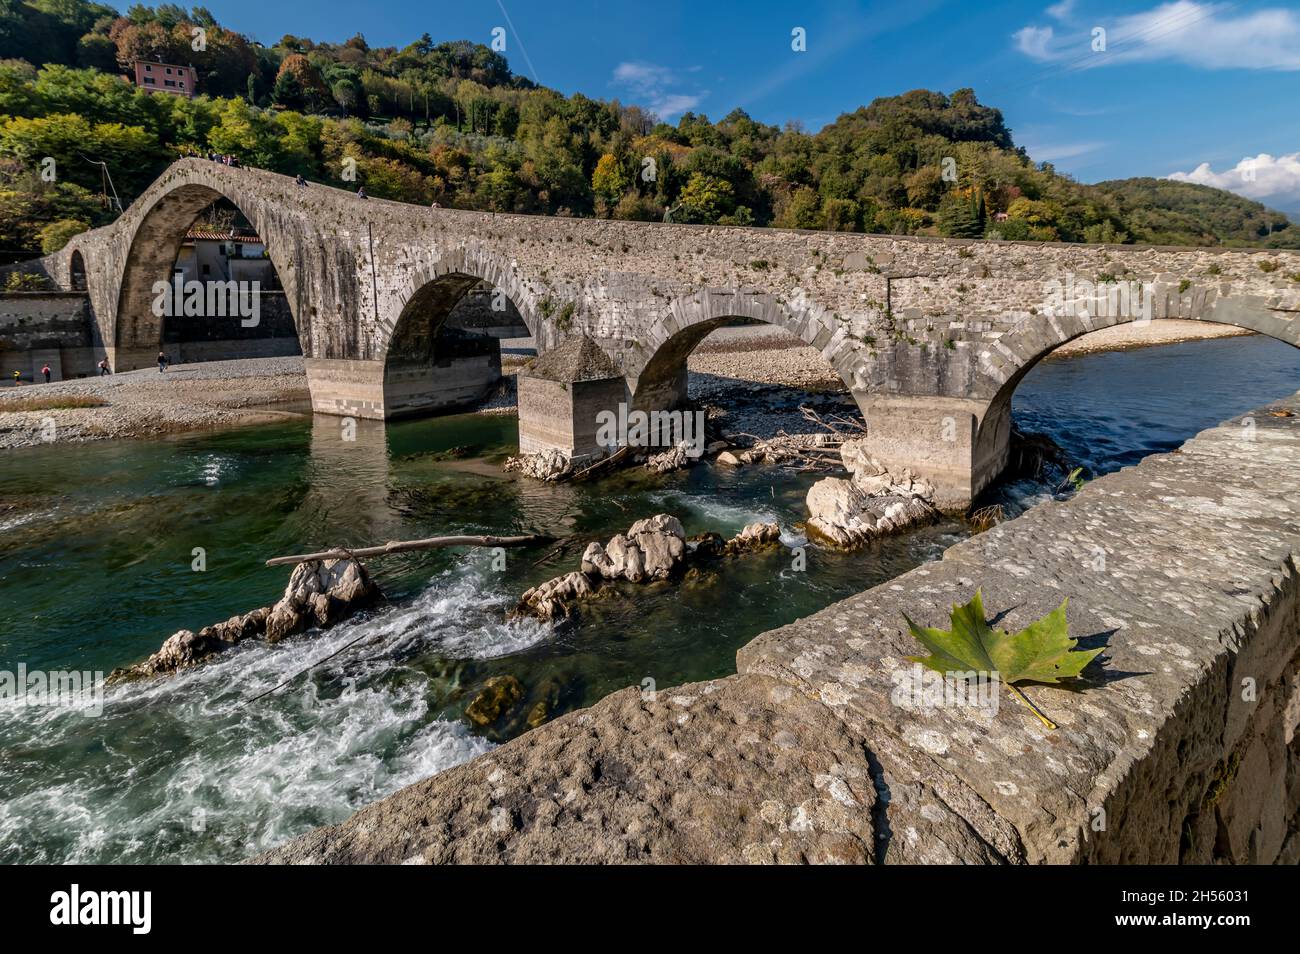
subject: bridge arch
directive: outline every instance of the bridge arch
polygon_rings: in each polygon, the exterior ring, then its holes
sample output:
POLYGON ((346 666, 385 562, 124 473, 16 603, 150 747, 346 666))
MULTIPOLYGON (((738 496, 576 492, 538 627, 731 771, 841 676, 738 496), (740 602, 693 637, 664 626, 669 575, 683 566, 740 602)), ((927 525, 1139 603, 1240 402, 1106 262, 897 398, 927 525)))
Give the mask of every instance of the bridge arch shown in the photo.
POLYGON ((810 347, 818 348, 855 398, 868 379, 868 365, 856 342, 841 329, 832 327, 833 319, 820 305, 806 305, 797 311, 770 295, 710 291, 672 299, 665 314, 652 324, 627 366, 627 380, 636 406, 645 410, 666 409, 680 405, 687 397, 687 359, 707 336, 735 318, 750 319, 779 328, 810 347))
POLYGON ((384 326, 383 373, 384 417, 408 416, 450 409, 483 399, 502 378, 498 339, 446 327, 449 317, 475 287, 485 282, 492 287, 491 296, 502 295, 512 303, 532 336, 539 328, 532 309, 522 301, 530 297, 514 271, 494 256, 459 248, 414 271, 399 297, 400 309, 384 326))
POLYGON ((1050 319, 1045 316, 1030 316, 998 341, 997 351, 1004 362, 996 368, 985 366, 978 387, 990 397, 976 429, 973 459, 994 470, 985 485, 998 475, 1007 462, 1012 415, 1012 401, 1016 390, 1030 372, 1042 361, 1064 345, 1093 332, 1116 326, 1172 320, 1191 320, 1239 328, 1270 337, 1300 349, 1300 325, 1267 308, 1261 300, 1224 299, 1210 304, 1189 301, 1185 307, 1170 309, 1172 313, 1147 319, 1139 315, 1084 317, 1072 316, 1050 319))
POLYGON ((283 245, 289 231, 272 222, 262 211, 262 204, 214 176, 199 182, 197 175, 160 189, 153 197, 146 197, 129 240, 116 297, 113 366, 118 371, 150 366, 163 346, 165 317, 155 313, 155 282, 172 280, 174 264, 189 229, 204 210, 223 199, 231 203, 250 222, 264 246, 283 288, 299 344, 304 354, 310 352, 310 328, 299 312, 294 261, 297 256, 293 248, 283 245))
POLYGON ((74 249, 69 259, 69 274, 68 278, 69 286, 72 291, 87 291, 87 278, 85 258, 79 249, 74 249))

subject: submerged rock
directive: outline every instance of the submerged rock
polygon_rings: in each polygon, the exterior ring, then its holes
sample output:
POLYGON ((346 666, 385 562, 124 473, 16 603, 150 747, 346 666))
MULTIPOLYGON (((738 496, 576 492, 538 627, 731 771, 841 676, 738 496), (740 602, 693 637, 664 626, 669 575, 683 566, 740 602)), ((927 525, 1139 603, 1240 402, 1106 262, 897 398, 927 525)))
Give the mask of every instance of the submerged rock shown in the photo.
POLYGON ((717 533, 712 530, 692 536, 688 540, 691 554, 700 557, 714 557, 722 555, 727 542, 717 533))
POLYGON ((510 675, 490 677, 480 691, 465 709, 465 717, 477 727, 486 728, 496 723, 509 713, 525 696, 524 688, 518 679, 510 675))
POLYGON ((181 630, 168 637, 159 650, 141 663, 114 670, 108 677, 108 682, 170 674, 205 661, 247 639, 261 637, 271 643, 314 626, 326 628, 346 619, 362 608, 374 602, 381 594, 359 561, 351 558, 321 561, 306 561, 295 566, 283 596, 278 602, 203 628, 199 631, 181 630))

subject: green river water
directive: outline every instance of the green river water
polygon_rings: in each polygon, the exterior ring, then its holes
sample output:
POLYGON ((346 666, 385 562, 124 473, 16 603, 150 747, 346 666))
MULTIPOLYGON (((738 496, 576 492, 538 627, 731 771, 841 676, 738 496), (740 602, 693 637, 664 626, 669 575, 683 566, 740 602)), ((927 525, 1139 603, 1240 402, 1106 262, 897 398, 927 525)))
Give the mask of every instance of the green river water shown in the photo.
MULTIPOLYGON (((814 478, 779 469, 698 467, 663 477, 631 471, 589 484, 546 485, 501 473, 499 463, 516 446, 515 418, 467 415, 393 424, 360 423, 355 441, 345 441, 339 419, 304 416, 288 423, 151 440, 50 446, 0 453, 0 668, 108 670, 144 658, 177 628, 196 628, 277 600, 290 568, 262 566, 268 556, 457 532, 529 532, 603 540, 656 511, 678 515, 689 533, 712 529, 729 536, 751 520, 778 520, 786 548, 727 560, 684 582, 617 589, 588 605, 573 625, 506 621, 506 612, 526 587, 576 567, 582 545, 546 560, 550 546, 508 551, 503 569, 482 549, 394 555, 370 563, 388 602, 323 634, 242 646, 213 663, 170 678, 110 688, 97 718, 65 709, 0 704, 0 862, 221 861, 245 857, 472 756, 523 728, 519 718, 493 735, 472 732, 461 712, 488 677, 511 673, 529 692, 521 713, 543 699, 553 714, 590 704, 611 691, 651 679, 659 688, 733 672, 735 651, 752 637, 936 558, 966 531, 952 519, 849 555, 808 546, 806 570, 794 568, 804 494, 814 478), (303 675, 294 675, 360 637, 361 641, 303 675), (206 570, 193 570, 195 548, 203 548, 206 570), (287 679, 288 686, 250 702, 287 679)), ((1016 394, 1020 424, 1050 433, 1095 474, 1178 444, 1201 428, 1295 389, 1300 365, 1296 350, 1251 337, 1044 363, 1016 394)), ((1026 485, 1002 489, 1003 500, 1024 507, 1046 488, 1026 485)))

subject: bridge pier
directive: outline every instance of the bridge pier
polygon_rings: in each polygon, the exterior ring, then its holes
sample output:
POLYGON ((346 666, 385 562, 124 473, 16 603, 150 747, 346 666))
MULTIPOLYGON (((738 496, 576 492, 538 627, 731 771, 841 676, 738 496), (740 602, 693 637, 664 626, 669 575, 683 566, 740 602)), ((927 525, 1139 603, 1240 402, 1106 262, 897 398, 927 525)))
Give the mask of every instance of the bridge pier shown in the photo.
POLYGON ((159 350, 163 350, 160 345, 159 349, 141 348, 133 348, 117 346, 105 346, 105 352, 110 368, 116 373, 146 368, 156 367, 159 350))
POLYGON ((384 387, 384 361, 305 357, 304 362, 314 413, 381 420, 385 418, 384 387))
POLYGON ((314 413, 381 420, 453 410, 483 399, 499 384, 501 376, 499 350, 486 353, 450 356, 429 362, 393 360, 388 361, 310 358, 304 359, 314 413))
POLYGON ((984 400, 925 396, 886 395, 854 393, 867 423, 866 451, 892 471, 911 470, 936 485, 936 504, 943 510, 964 510, 998 476, 1008 461, 1010 426, 1009 402, 1004 406, 984 400))
POLYGON ((558 450, 575 460, 588 460, 604 455, 608 450, 598 439, 601 411, 607 411, 617 415, 621 406, 629 403, 628 385, 607 355, 586 335, 565 341, 533 361, 529 368, 517 375, 520 453, 535 453, 558 450))

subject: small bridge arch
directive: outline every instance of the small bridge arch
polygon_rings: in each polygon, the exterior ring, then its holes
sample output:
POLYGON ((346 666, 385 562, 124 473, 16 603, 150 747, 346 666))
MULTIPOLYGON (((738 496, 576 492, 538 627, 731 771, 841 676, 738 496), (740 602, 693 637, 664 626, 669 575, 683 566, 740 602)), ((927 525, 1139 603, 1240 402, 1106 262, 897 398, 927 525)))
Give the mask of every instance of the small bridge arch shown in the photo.
POLYGON ((470 291, 483 281, 491 285, 493 298, 499 295, 513 303, 530 334, 536 334, 537 322, 527 300, 530 296, 513 271, 494 256, 460 247, 441 254, 433 263, 415 270, 396 299, 401 309, 383 323, 385 346, 383 353, 383 399, 386 417, 406 416, 454 408, 485 398, 501 379, 500 349, 496 338, 445 328, 448 319, 470 291))
POLYGON ((676 407, 687 399, 687 358, 709 334, 737 318, 748 319, 779 328, 805 344, 818 349, 853 394, 863 390, 869 368, 858 345, 842 329, 834 328, 834 317, 818 306, 791 307, 770 294, 710 290, 673 299, 663 315, 652 324, 626 364, 628 384, 636 405, 646 409, 676 407))

